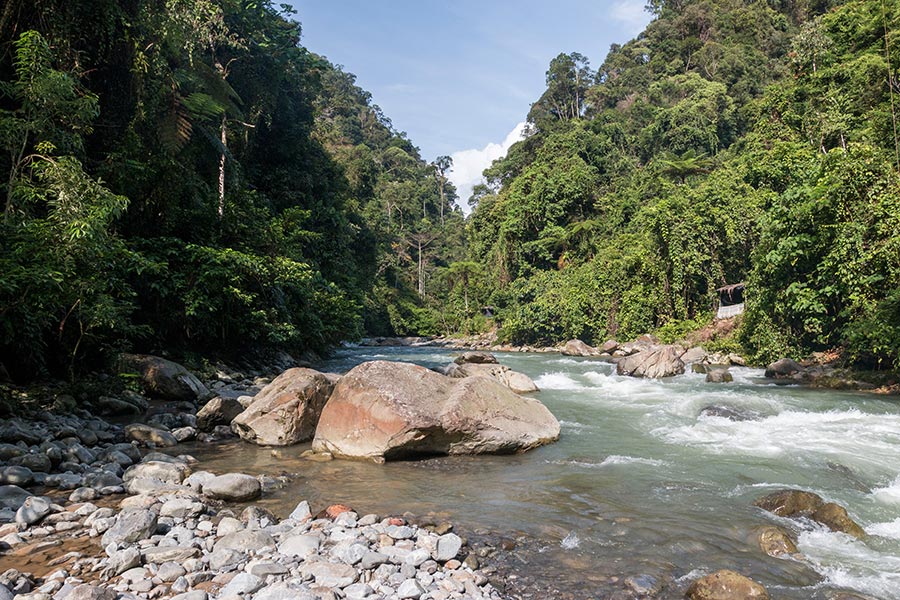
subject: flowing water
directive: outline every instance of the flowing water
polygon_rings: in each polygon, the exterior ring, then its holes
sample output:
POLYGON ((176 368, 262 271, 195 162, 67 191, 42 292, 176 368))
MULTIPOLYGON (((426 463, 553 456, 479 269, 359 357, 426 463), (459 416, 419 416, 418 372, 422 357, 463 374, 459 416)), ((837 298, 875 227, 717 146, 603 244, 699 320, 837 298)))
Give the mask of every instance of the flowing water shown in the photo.
MULTIPOLYGON (((646 587, 655 598, 680 597, 690 579, 721 568, 734 569, 763 583, 775 599, 835 598, 838 590, 849 590, 877 599, 900 600, 900 403, 889 398, 772 385, 755 369, 733 369, 734 383, 708 385, 702 375, 688 374, 662 381, 618 377, 610 363, 550 354, 497 354, 500 362, 531 376, 542 390, 537 396, 562 422, 560 442, 519 456, 452 457, 379 465, 352 461, 310 462, 298 457, 309 445, 277 450, 233 443, 206 450, 198 446, 195 454, 212 470, 299 474, 289 485, 266 500, 277 513, 287 514, 300 499, 309 499, 315 508, 342 501, 360 512, 434 514, 471 530, 488 529, 519 540, 518 547, 505 558, 506 571, 525 589, 540 583, 554 595, 582 598, 618 597, 628 589, 646 587), (807 523, 780 519, 751 506, 755 498, 785 487, 806 489, 844 506, 869 535, 863 541, 807 523), (770 558, 754 542, 754 528, 773 523, 794 532, 805 560, 770 558), (755 417, 744 422, 699 415, 709 405, 733 408, 755 417)), ((431 348, 344 348, 326 367, 340 373, 367 359, 409 360, 430 367, 448 363, 452 353, 431 348)))

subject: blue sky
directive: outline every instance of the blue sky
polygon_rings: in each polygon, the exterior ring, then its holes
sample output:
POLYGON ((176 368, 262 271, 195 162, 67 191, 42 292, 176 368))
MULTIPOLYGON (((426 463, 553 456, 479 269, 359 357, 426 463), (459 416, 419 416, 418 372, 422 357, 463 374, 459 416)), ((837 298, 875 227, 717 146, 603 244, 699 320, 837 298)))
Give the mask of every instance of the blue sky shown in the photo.
POLYGON ((531 105, 543 92, 545 72, 550 60, 560 52, 579 52, 589 57, 594 68, 602 63, 611 43, 623 43, 641 31, 651 17, 643 10, 644 0, 479 0, 291 0, 303 28, 303 45, 356 75, 358 85, 372 93, 374 100, 400 131, 405 131, 427 161, 444 154, 454 156, 455 178, 463 199, 486 166, 517 139, 517 131, 531 105))

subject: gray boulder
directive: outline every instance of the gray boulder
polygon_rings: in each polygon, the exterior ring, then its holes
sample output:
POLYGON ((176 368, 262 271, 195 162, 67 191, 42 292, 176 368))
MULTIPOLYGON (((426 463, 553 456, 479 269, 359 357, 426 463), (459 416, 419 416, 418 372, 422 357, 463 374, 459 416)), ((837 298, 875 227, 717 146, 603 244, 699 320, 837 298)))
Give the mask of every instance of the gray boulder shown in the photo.
POLYGON ((219 425, 229 425, 233 419, 244 411, 244 407, 236 398, 217 396, 205 404, 197 413, 197 428, 202 431, 210 431, 215 427, 219 425))
POLYGON ((120 358, 120 368, 126 373, 130 372, 138 374, 147 393, 167 400, 195 402, 199 399, 206 399, 212 395, 203 383, 183 366, 170 360, 149 355, 141 355, 123 354, 120 358))
POLYGON ((684 353, 684 349, 677 345, 665 345, 661 346, 651 346, 644 350, 639 351, 620 360, 617 364, 617 374, 635 377, 656 378, 668 377, 684 373, 685 365, 680 358, 684 353))
POLYGON ((51 504, 46 498, 36 496, 27 497, 21 507, 17 510, 15 518, 16 523, 22 524, 28 526, 38 522, 51 512, 51 504))
POLYGON ((157 530, 157 516, 154 512, 144 509, 133 509, 124 511, 118 514, 115 524, 102 535, 102 543, 104 547, 112 543, 134 543, 149 537, 157 530))
POLYGON ((340 380, 321 415, 312 450, 337 456, 376 459, 395 459, 418 455, 451 454, 507 453, 527 450, 558 440, 560 428, 558 421, 539 401, 517 395, 504 385, 483 377, 450 378, 414 364, 374 361, 358 365, 340 380))
POLYGON ((237 473, 231 473, 211 478, 202 485, 203 493, 211 497, 227 501, 248 501, 259 497, 261 493, 261 484, 254 476, 237 473))
POLYGON ((782 358, 768 365, 765 371, 765 378, 784 379, 802 379, 806 371, 806 369, 794 360, 787 358, 782 358))
POLYGON ((496 364, 462 364, 452 363, 444 369, 443 373, 453 378, 476 377, 484 377, 495 380, 504 385, 517 394, 533 393, 539 391, 538 385, 525 374, 514 371, 507 366, 496 364))
POLYGON ((590 346, 581 340, 575 339, 567 341, 560 353, 566 356, 574 356, 579 357, 594 356, 600 353, 597 349, 590 346))
POLYGON ((32 496, 32 494, 21 488, 15 485, 4 485, 0 487, 0 508, 5 508, 13 510, 18 510, 22 505, 26 499, 32 496))
POLYGON ((251 405, 231 422, 232 428, 242 439, 262 445, 289 445, 311 439, 314 434, 320 415, 334 388, 332 381, 322 373, 307 368, 292 368, 280 375, 256 395, 251 405))

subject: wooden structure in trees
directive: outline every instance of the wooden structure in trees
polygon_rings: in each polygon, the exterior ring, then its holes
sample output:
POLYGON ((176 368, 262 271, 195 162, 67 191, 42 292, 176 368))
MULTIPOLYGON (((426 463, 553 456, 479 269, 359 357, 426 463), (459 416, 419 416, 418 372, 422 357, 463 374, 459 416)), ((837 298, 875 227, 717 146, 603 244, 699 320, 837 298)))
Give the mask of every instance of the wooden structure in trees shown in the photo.
POLYGON ((744 309, 744 294, 745 284, 742 282, 721 287, 716 290, 719 296, 719 304, 716 316, 717 319, 724 319, 733 317, 742 313, 744 309))

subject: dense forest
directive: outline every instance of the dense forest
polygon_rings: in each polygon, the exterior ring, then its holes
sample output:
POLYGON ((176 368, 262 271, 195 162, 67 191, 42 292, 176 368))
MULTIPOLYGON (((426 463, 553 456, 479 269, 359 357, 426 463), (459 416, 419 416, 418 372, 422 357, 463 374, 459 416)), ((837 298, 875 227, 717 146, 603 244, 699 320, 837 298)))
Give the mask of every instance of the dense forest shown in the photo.
POLYGON ((548 66, 546 92, 531 106, 529 135, 486 172, 488 182, 473 199, 478 205, 468 225, 471 259, 484 267, 485 278, 476 281, 479 299, 503 308, 501 336, 514 343, 542 344, 577 337, 593 343, 612 337, 627 339, 651 330, 673 339, 712 320, 718 286, 746 281, 747 309, 736 337, 724 343, 758 361, 837 347, 855 365, 873 368, 900 367, 900 184, 896 113, 900 108, 900 38, 900 3, 895 1, 663 0, 649 5, 656 17, 641 35, 623 46, 614 45, 596 72, 579 53, 561 54, 548 66))
POLYGON ((238 357, 266 349, 319 350, 362 335, 470 333, 495 328, 501 340, 517 344, 548 344, 575 337, 592 342, 653 332, 673 339, 712 320, 718 286, 747 281, 747 309, 735 338, 718 342, 758 360, 836 348, 859 367, 900 367, 900 159, 896 115, 900 108, 900 4, 895 0, 650 0, 654 20, 635 40, 613 47, 597 70, 577 51, 555 57, 546 72, 547 89, 531 106, 526 137, 490 168, 471 200, 475 212, 465 219, 448 176, 448 156, 427 162, 346 71, 300 45, 302 15, 259 0, 9 0, 0 13, 0 158, 4 207, 0 235, 0 362, 14 378, 83 371, 124 350, 238 357), (494 306, 495 319, 480 316, 485 305, 494 306))
POLYGON ((445 331, 458 329, 458 320, 433 299, 454 282, 449 266, 463 255, 463 218, 447 176, 447 157, 427 163, 404 133, 398 131, 351 75, 300 45, 300 26, 291 13, 268 2, 240 0, 10 0, 0 13, 0 165, 5 203, 0 232, 0 361, 14 377, 78 371, 98 364, 121 349, 236 357, 268 348, 321 350, 365 333, 414 333, 439 315, 445 331))

